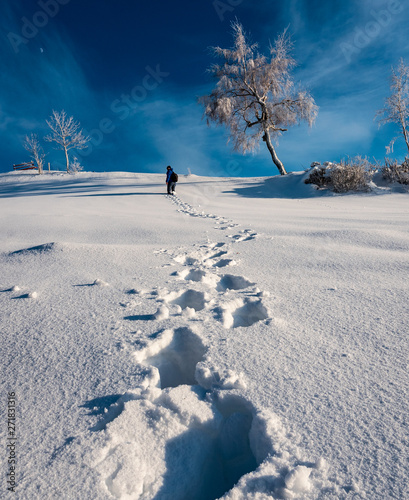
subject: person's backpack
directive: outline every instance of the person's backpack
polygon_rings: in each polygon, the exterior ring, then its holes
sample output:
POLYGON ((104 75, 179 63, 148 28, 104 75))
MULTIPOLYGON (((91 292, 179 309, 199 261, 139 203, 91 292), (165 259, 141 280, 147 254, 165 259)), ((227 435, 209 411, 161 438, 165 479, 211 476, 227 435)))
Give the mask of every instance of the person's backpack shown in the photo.
POLYGON ((174 172, 172 172, 171 179, 170 178, 171 182, 178 182, 178 175, 174 172))

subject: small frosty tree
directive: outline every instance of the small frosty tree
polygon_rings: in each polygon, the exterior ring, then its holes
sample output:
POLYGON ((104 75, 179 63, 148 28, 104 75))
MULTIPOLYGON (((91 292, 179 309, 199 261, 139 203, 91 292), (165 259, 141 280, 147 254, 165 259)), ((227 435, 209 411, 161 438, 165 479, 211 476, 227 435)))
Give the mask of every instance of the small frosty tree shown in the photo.
POLYGON ((292 45, 285 31, 270 48, 270 56, 266 57, 256 52, 257 44, 249 45, 244 34, 242 25, 236 21, 232 25, 235 46, 231 49, 213 48, 215 55, 224 58, 223 65, 213 65, 209 70, 218 81, 214 90, 209 94, 198 99, 205 107, 204 113, 208 122, 212 121, 219 125, 226 125, 230 130, 230 138, 233 142, 234 149, 243 153, 254 151, 260 143, 261 139, 265 141, 274 163, 282 175, 287 173, 272 144, 272 138, 276 139, 291 126, 306 120, 311 127, 317 115, 318 109, 312 96, 305 90, 296 91, 290 72, 296 63, 289 55, 292 45))
POLYGON ((83 167, 76 156, 73 156, 70 163, 70 170, 71 170, 73 174, 75 174, 82 171, 83 169, 83 167))
POLYGON ((86 148, 90 138, 84 135, 80 128, 80 123, 74 121, 73 117, 67 117, 66 112, 63 110, 59 113, 53 110, 50 120, 46 121, 52 132, 52 133, 44 138, 46 140, 50 142, 55 142, 57 145, 57 149, 61 149, 65 152, 66 159, 67 173, 70 169, 70 164, 68 152, 71 149, 82 149, 86 148))
POLYGON ((26 150, 30 153, 31 157, 35 162, 41 175, 43 172, 43 168, 45 156, 46 156, 40 143, 37 135, 32 133, 29 137, 27 134, 23 145, 26 150))
MULTIPOLYGON (((380 125, 387 123, 393 123, 398 124, 409 151, 409 133, 408 129, 409 113, 409 67, 404 62, 402 58, 397 69, 392 68, 391 85, 390 84, 391 96, 386 99, 384 108, 378 111, 375 118, 379 120, 380 125)), ((398 137, 395 137, 386 148, 388 155, 393 149, 393 145, 398 137)))

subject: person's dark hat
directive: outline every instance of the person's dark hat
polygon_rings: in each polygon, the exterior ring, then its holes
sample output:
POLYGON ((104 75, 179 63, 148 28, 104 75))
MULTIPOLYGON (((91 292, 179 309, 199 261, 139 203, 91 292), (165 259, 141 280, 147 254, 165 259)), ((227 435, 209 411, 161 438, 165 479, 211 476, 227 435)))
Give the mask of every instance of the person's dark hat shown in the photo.
POLYGON ((171 166, 167 166, 167 169, 171 169, 171 166))

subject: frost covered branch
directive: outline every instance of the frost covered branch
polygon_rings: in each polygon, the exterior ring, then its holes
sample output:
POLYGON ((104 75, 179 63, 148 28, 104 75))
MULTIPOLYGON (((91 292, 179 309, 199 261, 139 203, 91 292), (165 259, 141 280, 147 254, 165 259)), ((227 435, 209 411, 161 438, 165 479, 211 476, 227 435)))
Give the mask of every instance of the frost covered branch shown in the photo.
POLYGON ((57 112, 54 109, 49 120, 46 121, 51 130, 51 134, 45 137, 44 139, 49 142, 55 142, 57 145, 57 149, 61 149, 65 152, 66 159, 67 173, 70 169, 70 164, 68 152, 71 149, 82 149, 86 148, 90 138, 84 135, 79 122, 75 122, 73 117, 68 117, 65 111, 57 112))
POLYGON ((230 134, 229 140, 232 140, 234 149, 245 153, 256 150, 261 140, 265 141, 274 162, 281 174, 287 174, 284 166, 277 156, 271 138, 276 139, 291 126, 306 120, 311 127, 317 115, 318 109, 312 96, 306 90, 296 90, 290 72, 295 65, 295 61, 290 55, 292 44, 285 30, 270 48, 269 58, 256 52, 257 44, 250 45, 247 41, 242 25, 236 21, 232 24, 234 41, 233 49, 213 48, 214 54, 224 60, 223 64, 213 64, 208 71, 218 80, 216 86, 210 94, 200 97, 199 101, 204 107, 204 115, 207 119, 207 123, 214 122, 218 125, 223 125, 229 128, 230 134))
POLYGON ((42 174, 43 172, 44 160, 46 156, 40 143, 37 134, 31 134, 30 136, 26 135, 25 140, 23 145, 26 150, 30 153, 31 157, 35 162, 38 168, 39 173, 42 174))
MULTIPOLYGON (((385 107, 378 111, 375 117, 379 122, 380 126, 387 123, 394 123, 398 125, 409 152, 409 132, 408 128, 409 114, 409 66, 405 65, 404 61, 402 58, 397 69, 392 68, 391 83, 390 87, 391 91, 391 95, 385 100, 385 107)), ((395 137, 386 148, 388 154, 393 151, 393 145, 397 138, 395 137)))

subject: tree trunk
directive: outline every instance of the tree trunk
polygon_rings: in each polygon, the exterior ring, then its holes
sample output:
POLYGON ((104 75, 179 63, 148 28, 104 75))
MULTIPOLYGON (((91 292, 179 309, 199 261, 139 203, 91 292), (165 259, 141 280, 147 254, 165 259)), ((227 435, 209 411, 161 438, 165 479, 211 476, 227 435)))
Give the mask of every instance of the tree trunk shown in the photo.
POLYGON ((403 133, 407 148, 408 148, 408 152, 409 150, 409 143, 408 130, 407 132, 406 126, 407 125, 403 124, 403 133))
POLYGON ((405 112, 404 114, 403 106, 399 105, 399 110, 398 108, 399 114, 399 119, 402 130, 402 133, 407 147, 409 152, 409 142, 408 131, 406 125, 405 112))
POLYGON ((66 158, 66 163, 67 173, 69 173, 69 160, 68 153, 67 149, 64 149, 65 154, 66 158))
POLYGON ((264 134, 263 139, 266 143, 268 149, 272 157, 272 159, 274 163, 277 167, 281 175, 286 175, 287 173, 283 164, 278 157, 276 153, 273 145, 268 131, 267 130, 264 134))

